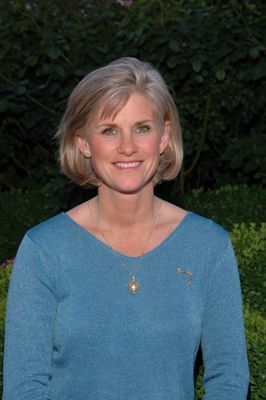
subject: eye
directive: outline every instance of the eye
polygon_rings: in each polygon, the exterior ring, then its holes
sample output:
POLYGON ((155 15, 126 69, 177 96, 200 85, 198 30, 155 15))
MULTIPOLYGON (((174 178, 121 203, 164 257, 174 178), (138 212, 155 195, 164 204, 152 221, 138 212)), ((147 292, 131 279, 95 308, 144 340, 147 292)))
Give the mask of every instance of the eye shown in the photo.
POLYGON ((147 125, 141 125, 139 126, 138 126, 136 131, 138 132, 136 133, 148 133, 146 132, 150 131, 150 127, 147 125))
POLYGON ((102 134, 108 136, 112 136, 116 134, 116 131, 114 127, 108 127, 104 129, 103 128, 102 134))

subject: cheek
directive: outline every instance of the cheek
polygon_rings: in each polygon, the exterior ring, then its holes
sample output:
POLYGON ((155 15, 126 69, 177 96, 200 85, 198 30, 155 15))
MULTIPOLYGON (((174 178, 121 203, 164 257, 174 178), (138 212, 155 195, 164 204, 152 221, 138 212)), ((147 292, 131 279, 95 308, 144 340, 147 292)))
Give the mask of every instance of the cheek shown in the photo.
POLYGON ((151 141, 151 142, 147 144, 146 148, 146 152, 151 155, 154 156, 158 156, 159 158, 160 152, 160 139, 157 137, 151 141))
POLYGON ((111 148, 110 150, 110 145, 108 146, 100 140, 95 139, 93 140, 92 140, 90 144, 90 148, 92 160, 96 160, 95 161, 102 159, 104 159, 110 154, 111 148))

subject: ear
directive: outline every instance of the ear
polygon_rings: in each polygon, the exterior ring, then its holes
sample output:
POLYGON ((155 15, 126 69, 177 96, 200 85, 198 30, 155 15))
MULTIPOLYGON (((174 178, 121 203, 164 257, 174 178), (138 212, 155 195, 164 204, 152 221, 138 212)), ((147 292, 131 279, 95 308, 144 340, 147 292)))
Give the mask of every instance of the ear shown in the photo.
POLYGON ((90 147, 88 142, 87 139, 78 134, 76 136, 76 144, 81 153, 83 154, 85 158, 87 158, 91 157, 90 147))
POLYGON ((165 121, 161 137, 160 146, 160 154, 162 154, 166 148, 169 142, 169 140, 171 132, 171 126, 170 121, 165 121))

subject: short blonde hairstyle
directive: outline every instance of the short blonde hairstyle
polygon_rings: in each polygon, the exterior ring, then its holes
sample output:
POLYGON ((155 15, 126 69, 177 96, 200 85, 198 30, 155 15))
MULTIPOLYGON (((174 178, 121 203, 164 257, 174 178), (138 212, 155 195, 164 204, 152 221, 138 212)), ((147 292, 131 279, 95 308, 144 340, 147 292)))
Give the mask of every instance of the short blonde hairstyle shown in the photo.
POLYGON ((154 183, 164 180, 171 180, 176 177, 182 165, 183 155, 182 134, 177 109, 166 85, 159 72, 150 64, 131 57, 125 57, 114 61, 103 67, 95 70, 85 76, 75 88, 69 98, 66 110, 55 137, 59 140, 59 157, 62 171, 75 183, 84 187, 99 186, 100 180, 96 177, 89 158, 84 157, 76 145, 76 137, 88 123, 93 120, 96 114, 101 110, 101 117, 115 115, 122 109, 132 94, 137 92, 142 95, 153 104, 156 114, 161 122, 169 121, 171 129, 168 145, 161 156, 158 168, 154 177, 154 183))

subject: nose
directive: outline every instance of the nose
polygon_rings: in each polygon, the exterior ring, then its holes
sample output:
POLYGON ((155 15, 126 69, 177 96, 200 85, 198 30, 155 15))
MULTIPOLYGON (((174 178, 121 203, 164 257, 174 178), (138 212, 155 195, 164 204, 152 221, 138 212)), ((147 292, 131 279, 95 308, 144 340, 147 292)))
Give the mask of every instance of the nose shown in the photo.
POLYGON ((118 153, 123 154, 129 156, 133 154, 137 151, 137 147, 133 137, 132 134, 122 134, 120 138, 118 149, 118 153))

